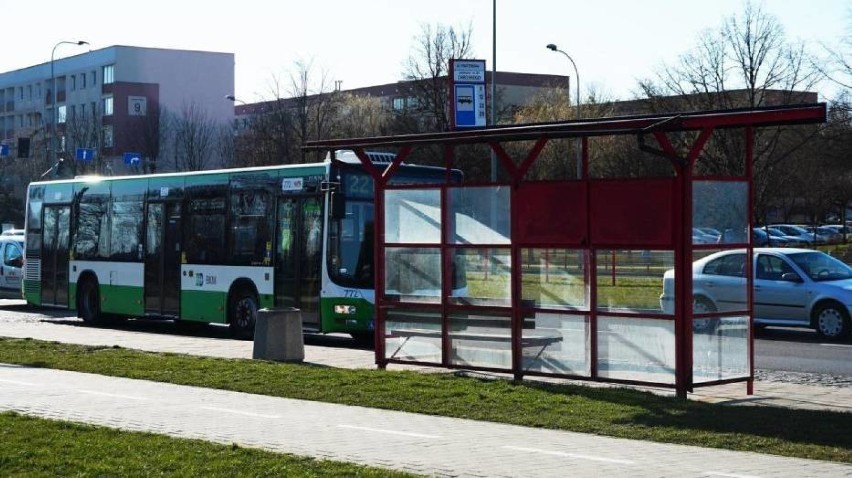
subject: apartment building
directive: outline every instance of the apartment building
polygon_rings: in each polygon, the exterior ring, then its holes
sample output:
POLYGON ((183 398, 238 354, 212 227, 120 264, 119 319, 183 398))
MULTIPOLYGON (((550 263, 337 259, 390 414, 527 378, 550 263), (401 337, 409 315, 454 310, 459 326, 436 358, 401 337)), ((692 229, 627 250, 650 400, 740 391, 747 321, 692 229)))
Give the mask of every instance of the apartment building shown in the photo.
MULTIPOLYGON (((0 141, 4 146, 0 151, 7 156, 49 162, 54 158, 75 159, 78 149, 88 150, 96 154, 97 164, 103 169, 123 168, 125 153, 136 153, 142 157, 159 156, 161 160, 159 170, 168 169, 169 145, 160 138, 161 116, 167 111, 178 116, 190 110, 216 124, 228 125, 233 118, 233 105, 223 100, 223 96, 234 91, 234 54, 228 53, 150 48, 117 45, 75 54, 13 71, 0 73, 0 141)), ((60 50, 63 54, 69 49, 83 49, 89 46, 66 45, 60 50)))

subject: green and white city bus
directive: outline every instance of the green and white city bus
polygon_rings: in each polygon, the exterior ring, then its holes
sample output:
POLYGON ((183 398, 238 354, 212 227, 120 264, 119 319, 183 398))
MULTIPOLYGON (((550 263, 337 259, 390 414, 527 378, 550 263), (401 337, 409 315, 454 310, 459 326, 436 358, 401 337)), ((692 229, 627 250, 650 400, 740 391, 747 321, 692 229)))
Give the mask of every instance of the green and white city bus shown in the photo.
MULTIPOLYGON (((252 337, 258 308, 289 307, 300 308, 305 330, 325 333, 344 332, 358 338, 371 337, 374 323, 373 226, 373 181, 351 152, 338 152, 336 160, 322 163, 118 177, 83 177, 30 183, 27 194, 25 264, 23 292, 28 304, 73 309, 84 321, 94 323, 116 317, 151 317, 228 324, 238 337, 252 337)), ((404 165, 394 174, 394 182, 440 182, 444 179, 443 169, 404 165)), ((388 153, 367 153, 374 162, 388 163, 394 156, 388 153)))

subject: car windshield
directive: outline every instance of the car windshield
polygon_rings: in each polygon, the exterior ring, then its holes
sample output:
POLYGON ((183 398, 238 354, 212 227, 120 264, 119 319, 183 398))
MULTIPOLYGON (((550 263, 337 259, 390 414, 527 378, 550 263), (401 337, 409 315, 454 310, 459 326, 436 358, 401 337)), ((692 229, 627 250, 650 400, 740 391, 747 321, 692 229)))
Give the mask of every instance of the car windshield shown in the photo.
POLYGON ((852 268, 840 261, 824 253, 815 251, 813 252, 807 252, 791 254, 788 257, 814 281, 828 281, 843 280, 852 278, 852 268))

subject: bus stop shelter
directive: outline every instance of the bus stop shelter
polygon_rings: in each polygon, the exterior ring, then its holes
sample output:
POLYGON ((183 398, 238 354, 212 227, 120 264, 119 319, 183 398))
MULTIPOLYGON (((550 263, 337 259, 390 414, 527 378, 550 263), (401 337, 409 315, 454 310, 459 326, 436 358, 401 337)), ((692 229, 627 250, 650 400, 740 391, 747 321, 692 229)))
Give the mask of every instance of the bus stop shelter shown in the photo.
POLYGON ((825 104, 603 118, 440 133, 317 141, 306 147, 317 150, 353 150, 372 177, 375 190, 375 249, 376 363, 380 367, 398 363, 509 373, 519 380, 528 375, 674 388, 679 398, 698 387, 744 381, 751 395, 754 375, 752 311, 752 260, 724 273, 728 299, 714 301, 693 289, 693 260, 718 252, 738 249, 753 258, 751 241, 755 132, 761 128, 825 122, 825 104), (590 158, 598 158, 595 148, 614 138, 631 143, 638 155, 666 163, 669 173, 652 177, 599 177, 590 173, 590 158), (580 177, 551 178, 532 175, 549 144, 560 140, 579 145, 581 157, 580 177), (446 173, 441 182, 393 181, 400 164, 426 157, 446 173), (723 157, 734 160, 735 167, 703 167, 720 136, 741 147, 723 157), (484 167, 491 164, 491 179, 467 177, 460 157, 484 167), (390 165, 371 163, 366 151, 395 151, 396 157, 390 165), (720 237, 712 243, 695 239, 693 230, 700 226, 719 231, 720 237))

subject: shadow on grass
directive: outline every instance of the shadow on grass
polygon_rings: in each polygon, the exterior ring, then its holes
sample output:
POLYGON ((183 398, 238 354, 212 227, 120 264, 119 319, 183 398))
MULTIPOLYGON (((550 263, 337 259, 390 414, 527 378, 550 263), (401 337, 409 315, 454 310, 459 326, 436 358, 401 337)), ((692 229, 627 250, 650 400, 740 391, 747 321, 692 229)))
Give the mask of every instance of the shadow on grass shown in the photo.
POLYGON ((835 447, 848 450, 852 449, 852 413, 797 409, 762 405, 758 406, 743 406, 707 403, 662 396, 647 392, 615 387, 611 388, 524 382, 525 386, 552 394, 566 394, 592 401, 628 407, 636 411, 627 418, 613 420, 612 424, 657 428, 662 427, 682 430, 729 435, 748 435, 782 440, 793 443, 805 443, 835 447))

